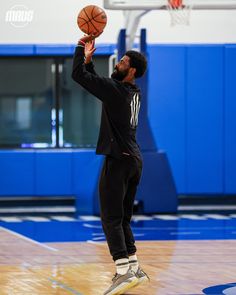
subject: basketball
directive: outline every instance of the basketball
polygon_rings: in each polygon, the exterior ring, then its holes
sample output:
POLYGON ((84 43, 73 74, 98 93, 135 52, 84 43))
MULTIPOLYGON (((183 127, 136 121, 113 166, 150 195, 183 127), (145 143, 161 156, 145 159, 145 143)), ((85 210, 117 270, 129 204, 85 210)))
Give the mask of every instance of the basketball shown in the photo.
POLYGON ((87 34, 89 34, 97 32, 102 32, 105 27, 107 23, 107 17, 105 11, 101 8, 95 5, 91 5, 84 7, 79 13, 77 19, 77 23, 81 31, 82 31, 87 34))

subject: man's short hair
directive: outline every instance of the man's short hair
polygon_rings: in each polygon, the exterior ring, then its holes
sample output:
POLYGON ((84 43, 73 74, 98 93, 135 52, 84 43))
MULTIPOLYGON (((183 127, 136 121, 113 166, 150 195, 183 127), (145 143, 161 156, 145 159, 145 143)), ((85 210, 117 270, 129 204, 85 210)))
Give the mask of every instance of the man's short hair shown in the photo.
POLYGON ((136 69, 135 78, 138 78, 144 75, 145 72, 147 67, 147 61, 145 56, 141 53, 137 51, 131 50, 130 50, 125 53, 126 57, 127 55, 130 59, 130 67, 132 67, 136 69))

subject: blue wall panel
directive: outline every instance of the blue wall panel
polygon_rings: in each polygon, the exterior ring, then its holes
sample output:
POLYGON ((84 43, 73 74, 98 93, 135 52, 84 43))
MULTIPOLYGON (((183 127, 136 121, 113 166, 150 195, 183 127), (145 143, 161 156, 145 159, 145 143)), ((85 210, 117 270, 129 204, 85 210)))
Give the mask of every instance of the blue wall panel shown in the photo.
POLYGON ((157 145, 158 149, 164 150, 167 154, 174 177, 178 193, 184 193, 186 190, 186 180, 185 153, 186 155, 185 143, 186 139, 185 134, 185 79, 185 48, 182 46, 160 45, 149 47, 149 80, 148 91, 149 109, 148 111, 153 132, 157 145))
POLYGON ((69 151, 63 150, 59 151, 55 150, 49 151, 50 150, 41 151, 37 150, 35 154, 36 159, 35 160, 36 168, 35 172, 36 176, 35 175, 36 181, 36 195, 72 195, 72 157, 70 149, 69 151))
POLYGON ((224 68, 223 63, 223 46, 212 46, 194 46, 188 47, 187 54, 187 122, 186 126, 187 130, 187 188, 186 192, 199 194, 202 193, 223 193, 223 102, 223 72, 224 68))
POLYGON ((226 46, 225 51, 225 173, 224 177, 225 191, 226 194, 236 194, 236 48, 235 44, 230 46, 226 46))
POLYGON ((24 196, 28 195, 33 196, 35 191, 35 183, 34 172, 35 168, 34 159, 34 151, 14 151, 8 150, 10 151, 0 151, 0 195, 5 196, 15 196, 19 195, 19 196, 23 195, 24 196))
POLYGON ((79 214, 93 214, 94 212, 98 213, 98 187, 99 175, 100 171, 103 161, 103 157, 95 154, 95 150, 81 150, 73 153, 73 193, 77 196, 76 200, 77 212, 79 214))
POLYGON ((178 203, 176 190, 171 171, 169 168, 169 162, 168 164, 166 153, 153 151, 155 152, 143 152, 143 169, 142 174, 141 181, 137 190, 136 199, 141 202, 141 206, 143 210, 143 213, 154 213, 158 212, 167 213, 176 213, 178 203))

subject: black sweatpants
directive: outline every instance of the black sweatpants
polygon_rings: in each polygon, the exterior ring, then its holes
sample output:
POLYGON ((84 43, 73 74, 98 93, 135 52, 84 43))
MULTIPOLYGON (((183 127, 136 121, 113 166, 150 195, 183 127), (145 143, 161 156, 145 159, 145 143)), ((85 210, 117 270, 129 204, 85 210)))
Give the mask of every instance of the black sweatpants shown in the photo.
POLYGON ((107 241, 109 249, 114 261, 118 259, 128 257, 128 255, 136 253, 135 240, 130 225, 131 218, 133 213, 133 207, 136 191, 140 180, 142 169, 142 160, 131 156, 123 155, 121 159, 116 159, 110 156, 106 156, 100 178, 99 188, 100 196, 100 204, 102 225, 107 241))

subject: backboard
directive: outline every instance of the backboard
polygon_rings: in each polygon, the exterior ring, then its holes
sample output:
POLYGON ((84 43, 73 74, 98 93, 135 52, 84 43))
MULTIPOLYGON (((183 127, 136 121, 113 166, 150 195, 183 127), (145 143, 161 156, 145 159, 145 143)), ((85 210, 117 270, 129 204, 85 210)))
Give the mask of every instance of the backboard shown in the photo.
MULTIPOLYGON (((119 10, 153 10, 151 9, 163 10, 167 9, 167 1, 169 0, 104 0, 104 8, 108 9, 119 10)), ((230 9, 236 9, 236 0, 193 0, 191 1, 192 9, 201 10, 206 10, 223 9, 221 10, 230 9)))

